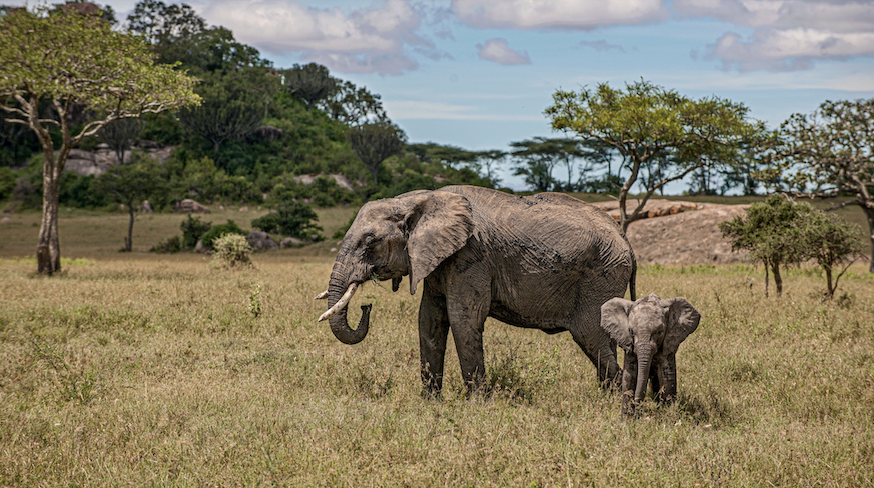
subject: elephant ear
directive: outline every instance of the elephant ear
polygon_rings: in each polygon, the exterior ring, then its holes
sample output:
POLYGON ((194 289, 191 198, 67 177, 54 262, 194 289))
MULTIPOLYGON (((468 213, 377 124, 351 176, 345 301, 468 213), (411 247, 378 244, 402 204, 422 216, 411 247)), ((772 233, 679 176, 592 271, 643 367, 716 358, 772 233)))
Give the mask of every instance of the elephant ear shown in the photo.
POLYGON ((629 352, 633 345, 633 337, 630 329, 628 316, 631 309, 635 302, 629 301, 622 298, 612 298, 601 306, 601 326, 610 336, 624 351, 629 352))
POLYGON ((410 293, 415 295, 418 283, 432 272, 446 259, 455 253, 465 245, 473 230, 470 202, 463 195, 442 191, 418 191, 398 197, 414 202, 412 208, 407 216, 406 223, 408 235, 407 248, 410 261, 410 293))
POLYGON ((665 337, 663 341, 662 350, 670 354, 676 353, 679 346, 690 334, 696 330, 699 324, 701 317, 700 313, 683 297, 674 298, 662 300, 661 305, 667 308, 666 323, 667 328, 665 333, 665 337))

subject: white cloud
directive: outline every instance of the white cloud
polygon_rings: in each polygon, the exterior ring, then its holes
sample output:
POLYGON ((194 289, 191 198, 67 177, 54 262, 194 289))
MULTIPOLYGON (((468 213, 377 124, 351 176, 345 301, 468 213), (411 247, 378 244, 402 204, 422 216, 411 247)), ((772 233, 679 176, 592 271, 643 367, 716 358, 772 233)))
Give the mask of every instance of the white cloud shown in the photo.
POLYGON ((451 9, 461 21, 473 27, 480 28, 541 29, 580 29, 589 30, 604 26, 654 23, 663 20, 667 17, 667 10, 663 0, 507 0, 503 1, 487 0, 452 0, 451 9))
POLYGON ((469 120, 510 121, 545 121, 544 117, 540 115, 513 115, 480 113, 480 107, 472 105, 459 105, 442 102, 437 102, 413 100, 384 100, 384 105, 389 116, 394 120, 469 120))
POLYGON ((420 16, 407 0, 386 0, 378 7, 345 13, 338 8, 325 9, 309 7, 293 0, 249 0, 243 1, 219 0, 210 4, 202 14, 211 24, 227 26, 239 40, 274 54, 302 53, 305 60, 321 62, 333 70, 351 72, 374 72, 388 74, 397 74, 418 68, 418 63, 405 52, 406 47, 427 51, 435 50, 433 43, 415 34, 421 23, 420 16))
POLYGON ((724 33, 709 49, 708 58, 721 60, 725 67, 746 71, 765 69, 769 70, 788 71, 809 68, 814 60, 854 58, 874 56, 874 2, 866 0, 676 0, 671 5, 681 17, 711 17, 745 27, 754 28, 753 33, 746 39, 733 32, 724 33))
POLYGON ((532 64, 527 51, 518 52, 509 47, 506 39, 500 38, 494 38, 486 41, 485 44, 477 44, 478 52, 478 57, 482 59, 496 62, 502 65, 509 65, 532 64))

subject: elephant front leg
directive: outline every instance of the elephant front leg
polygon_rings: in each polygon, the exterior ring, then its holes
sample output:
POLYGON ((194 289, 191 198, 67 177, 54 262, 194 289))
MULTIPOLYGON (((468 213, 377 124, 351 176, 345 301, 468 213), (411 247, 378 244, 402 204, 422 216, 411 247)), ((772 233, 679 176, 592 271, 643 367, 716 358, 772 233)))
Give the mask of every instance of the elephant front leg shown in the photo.
POLYGON ((424 389, 427 394, 434 396, 439 395, 442 388, 445 353, 449 328, 450 328, 445 298, 434 294, 426 283, 423 292, 423 296, 419 313, 419 327, 421 374, 424 389))
POLYGON ((459 359, 463 380, 468 390, 468 395, 476 391, 481 391, 485 384, 485 373, 483 339, 484 323, 488 314, 490 301, 481 295, 479 291, 471 291, 466 296, 462 295, 458 301, 447 298, 447 307, 454 341, 459 359))
POLYGON ((667 354, 657 360, 657 375, 662 388, 657 396, 658 400, 670 404, 676 399, 677 391, 676 362, 675 354, 667 354))
POLYGON ((634 394, 637 382, 637 357, 632 353, 626 352, 624 362, 621 385, 622 390, 621 413, 623 417, 633 416, 635 410, 634 394))

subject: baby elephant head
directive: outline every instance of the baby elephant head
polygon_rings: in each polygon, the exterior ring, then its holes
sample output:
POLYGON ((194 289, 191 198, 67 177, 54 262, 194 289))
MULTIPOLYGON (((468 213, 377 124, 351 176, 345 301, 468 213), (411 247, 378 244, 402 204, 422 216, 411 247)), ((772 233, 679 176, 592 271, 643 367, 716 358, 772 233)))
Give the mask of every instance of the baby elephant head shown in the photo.
POLYGON ((681 297, 662 299, 653 293, 634 302, 618 298, 611 299, 601 307, 601 326, 625 352, 622 386, 623 394, 623 411, 627 413, 634 407, 627 404, 629 391, 634 390, 634 405, 644 399, 648 380, 652 380, 652 391, 658 400, 673 401, 677 390, 676 363, 675 354, 681 342, 699 326, 700 314, 686 299, 681 297))

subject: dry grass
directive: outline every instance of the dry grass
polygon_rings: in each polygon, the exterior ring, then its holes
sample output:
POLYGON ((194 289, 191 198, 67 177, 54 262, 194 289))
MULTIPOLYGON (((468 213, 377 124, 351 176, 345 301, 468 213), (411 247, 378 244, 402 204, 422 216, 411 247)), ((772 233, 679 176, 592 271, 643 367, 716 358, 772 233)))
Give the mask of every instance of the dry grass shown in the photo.
MULTIPOLYGON (((369 283, 352 304, 375 303, 370 336, 358 346, 341 345, 317 319, 325 304, 311 299, 325 288, 332 263, 328 242, 313 250, 255 254, 255 270, 227 271, 210 268, 208 258, 192 255, 155 256, 143 252, 119 253, 122 231, 115 246, 90 248, 91 215, 70 218, 61 234, 64 256, 84 259, 65 263, 62 275, 49 279, 35 276, 33 262, 7 258, 30 254, 35 238, 22 244, 5 240, 0 263, 0 486, 114 485, 451 486, 596 486, 636 484, 694 486, 862 486, 874 483, 874 279, 858 264, 833 303, 821 303, 824 281, 807 268, 788 274, 783 298, 763 298, 762 274, 748 267, 641 267, 638 292, 687 297, 703 315, 701 326, 681 347, 678 356, 680 402, 667 409, 646 403, 637 422, 621 422, 618 397, 597 388, 594 369, 567 334, 551 336, 490 321, 486 326, 487 369, 496 390, 490 397, 466 400, 454 351, 448 352, 446 388, 442 400, 422 399, 418 374, 417 297, 369 283), (252 313, 257 288, 260 314, 252 313)), ((152 226, 167 229, 154 242, 178 231, 178 217, 155 216, 152 226)), ((134 249, 151 246, 144 234, 134 249)), ((352 211, 335 219, 341 225, 352 211)))

